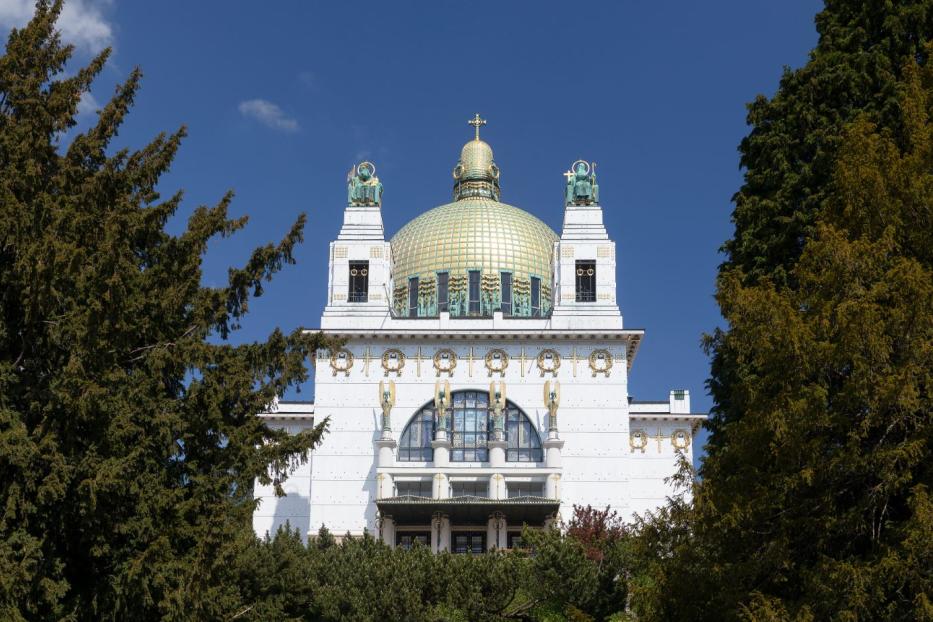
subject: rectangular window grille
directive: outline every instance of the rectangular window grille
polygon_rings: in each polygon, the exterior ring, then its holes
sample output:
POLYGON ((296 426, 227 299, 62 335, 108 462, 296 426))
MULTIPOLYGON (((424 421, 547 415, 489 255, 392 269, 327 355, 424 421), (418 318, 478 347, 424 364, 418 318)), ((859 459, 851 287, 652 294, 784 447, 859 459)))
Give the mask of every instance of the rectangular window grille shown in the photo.
POLYGON ((501 310, 504 315, 512 315, 512 274, 508 272, 502 272, 500 276, 501 278, 501 310))
POLYGON ((405 550, 409 550, 417 544, 418 545, 428 546, 430 543, 430 533, 426 532, 396 532, 396 545, 405 550))
POLYGON ((469 270, 469 314, 479 315, 480 311, 480 279, 481 273, 477 270, 469 270))
POLYGON ((508 498, 524 497, 528 496, 537 497, 545 497, 544 482, 507 482, 507 492, 508 498))
POLYGON ((351 261, 349 264, 349 289, 348 302, 355 303, 367 302, 368 298, 368 275, 369 261, 351 261))
POLYGON ((524 544, 522 539, 521 532, 509 532, 507 541, 509 549, 522 549, 526 548, 524 544))
POLYGON ((541 280, 537 277, 531 277, 531 315, 534 317, 540 317, 541 313, 541 303, 540 299, 541 295, 541 280))
POLYGON ((596 266, 595 261, 576 261, 576 302, 596 302, 596 266))
POLYGON ((419 281, 418 277, 411 277, 409 280, 408 305, 409 309, 409 317, 417 317, 418 313, 418 295, 419 281))
POLYGON ((685 390, 675 390, 674 392, 673 390, 674 398, 675 400, 679 401, 683 401, 685 398, 685 390))
POLYGON ((452 482, 450 486, 451 498, 469 496, 481 497, 484 498, 488 497, 488 483, 484 481, 478 482, 452 482))
POLYGON ((445 312, 449 311, 449 272, 441 272, 437 274, 438 292, 438 312, 445 312))
POLYGON ((432 484, 431 480, 420 480, 416 481, 408 481, 396 482, 396 496, 408 496, 432 498, 432 484))
POLYGON ((485 551, 485 532, 455 532, 453 535, 453 552, 457 554, 483 554, 485 551))

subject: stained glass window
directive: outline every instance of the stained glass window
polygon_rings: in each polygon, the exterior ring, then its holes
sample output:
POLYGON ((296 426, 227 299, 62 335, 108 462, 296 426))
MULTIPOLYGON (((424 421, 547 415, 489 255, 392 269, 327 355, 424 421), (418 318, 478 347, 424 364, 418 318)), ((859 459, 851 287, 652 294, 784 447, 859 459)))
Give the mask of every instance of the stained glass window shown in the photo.
MULTIPOLYGON (((452 406, 448 413, 448 437, 451 441, 450 460, 456 462, 488 462, 488 450, 487 443, 492 426, 489 408, 488 392, 482 391, 455 391, 452 395, 452 406)), ((540 438, 535 427, 522 410, 507 400, 505 414, 506 460, 512 462, 541 462, 543 458, 540 438)), ((409 421, 400 438, 398 461, 433 461, 433 451, 431 447, 436 423, 433 402, 426 405, 409 421)))

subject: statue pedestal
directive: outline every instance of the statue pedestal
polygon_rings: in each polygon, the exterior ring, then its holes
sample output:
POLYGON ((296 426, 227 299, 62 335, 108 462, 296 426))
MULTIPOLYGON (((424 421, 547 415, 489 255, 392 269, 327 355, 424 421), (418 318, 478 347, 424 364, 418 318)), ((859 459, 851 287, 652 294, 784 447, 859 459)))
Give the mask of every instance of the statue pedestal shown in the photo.
POLYGON ((541 443, 546 453, 545 462, 545 466, 549 468, 559 468, 562 466, 561 453, 562 448, 564 445, 564 441, 556 437, 554 438, 549 438, 541 443))
POLYGON ((489 461, 490 467, 495 468, 505 467, 505 457, 506 441, 502 440, 490 440, 487 444, 489 452, 489 461))
POLYGON ((440 429, 431 444, 434 451, 434 466, 439 467, 447 467, 449 464, 449 459, 451 443, 446 437, 446 433, 442 434, 441 433, 440 429))
POLYGON ((395 440, 391 438, 381 438, 375 441, 375 444, 378 449, 378 467, 390 467, 394 466, 394 457, 397 444, 395 440))

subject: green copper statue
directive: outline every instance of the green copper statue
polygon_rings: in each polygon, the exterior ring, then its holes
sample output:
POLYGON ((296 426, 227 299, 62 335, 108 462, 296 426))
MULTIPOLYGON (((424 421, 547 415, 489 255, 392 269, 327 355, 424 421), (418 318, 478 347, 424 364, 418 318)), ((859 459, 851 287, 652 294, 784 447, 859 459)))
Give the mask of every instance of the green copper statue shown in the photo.
POLYGON ((351 169, 347 176, 348 188, 348 205, 355 206, 381 206, 381 197, 383 190, 383 185, 375 175, 375 166, 370 162, 365 161, 351 169))
POLYGON ((567 178, 565 193, 565 205, 589 205, 598 204, 599 200, 595 171, 595 163, 590 164, 582 160, 578 160, 572 164, 572 170, 564 174, 567 178))

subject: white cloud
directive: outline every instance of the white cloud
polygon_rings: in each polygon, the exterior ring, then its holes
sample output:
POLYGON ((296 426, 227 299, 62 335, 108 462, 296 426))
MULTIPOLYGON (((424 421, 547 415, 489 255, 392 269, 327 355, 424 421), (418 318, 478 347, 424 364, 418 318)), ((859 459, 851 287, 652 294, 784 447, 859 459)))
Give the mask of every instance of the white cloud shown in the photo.
POLYGON ((97 112, 102 106, 90 92, 83 92, 79 101, 77 111, 79 115, 88 115, 97 112))
POLYGON ((280 107, 273 103, 263 99, 252 99, 241 102, 238 107, 239 111, 243 116, 252 118, 269 127, 279 130, 289 132, 297 131, 299 127, 297 120, 287 116, 280 107))
MULTIPOLYGON (((113 28, 103 14, 103 7, 111 4, 111 0, 67 0, 56 25, 61 32, 64 42, 73 44, 89 53, 95 53, 113 43, 113 28)), ((24 26, 34 14, 35 0, 0 0, 0 28, 18 28, 24 26)))

